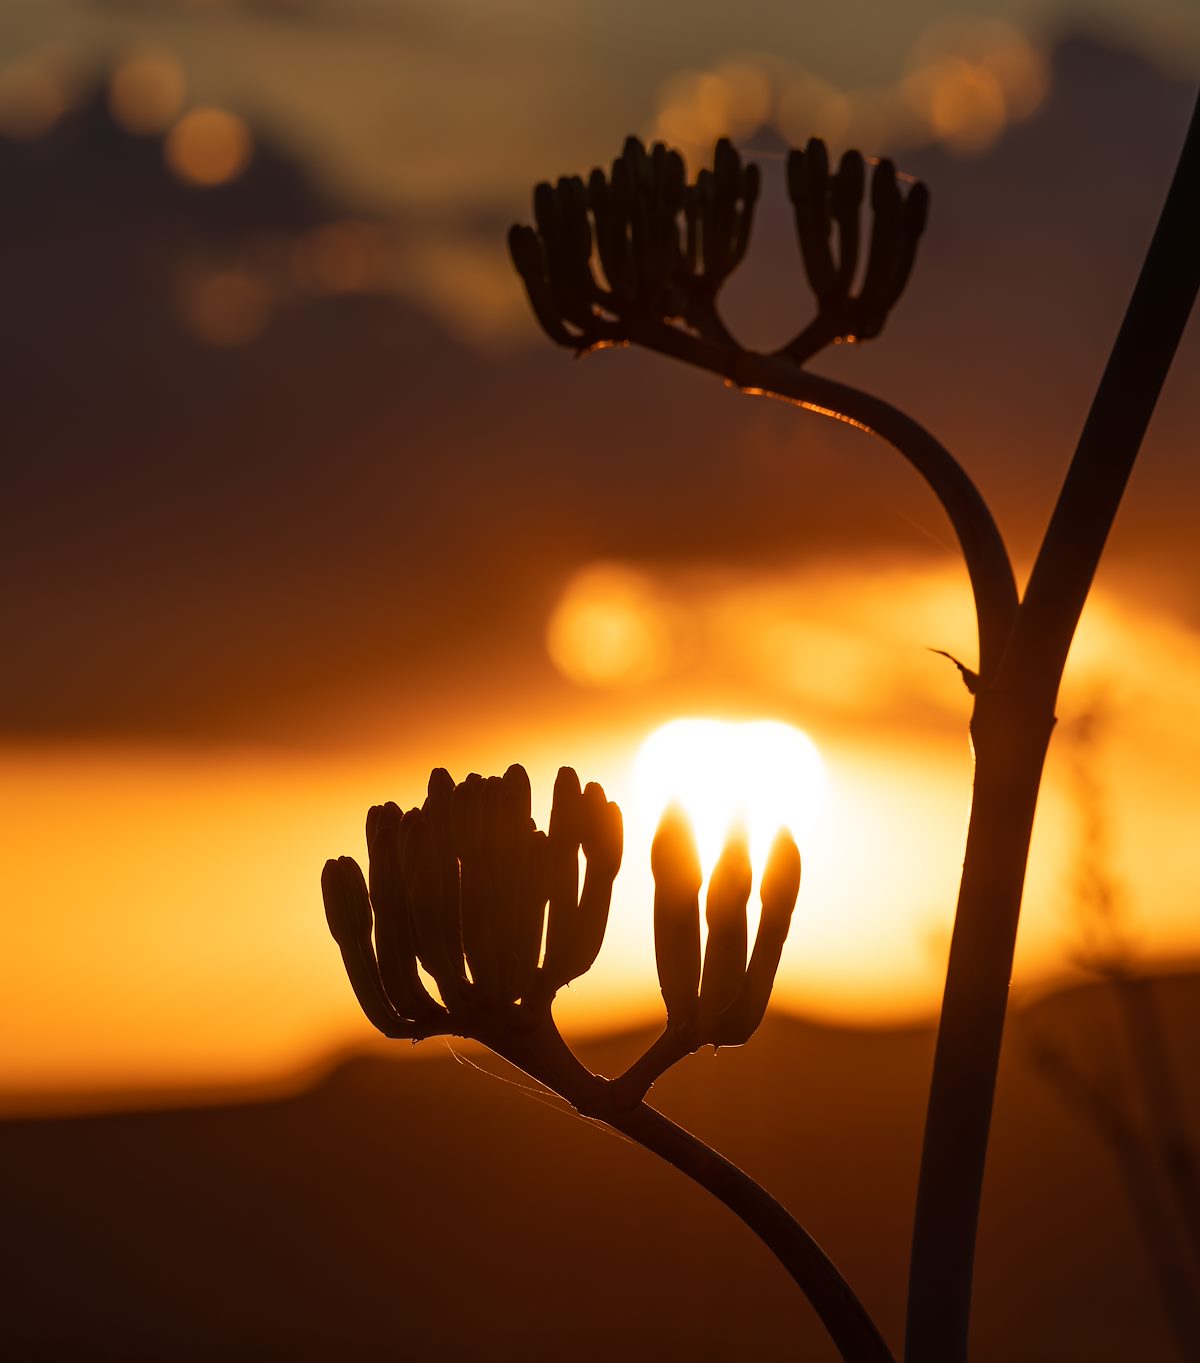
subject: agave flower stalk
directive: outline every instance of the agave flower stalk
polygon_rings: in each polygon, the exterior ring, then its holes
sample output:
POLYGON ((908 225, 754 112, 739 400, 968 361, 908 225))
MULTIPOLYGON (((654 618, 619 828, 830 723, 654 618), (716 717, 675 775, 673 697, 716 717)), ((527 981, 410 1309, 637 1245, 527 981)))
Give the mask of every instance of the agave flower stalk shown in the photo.
POLYGON ((349 856, 328 861, 321 876, 327 919, 362 1011, 384 1036, 416 1040, 446 1034, 474 1038, 558 1094, 580 1112, 612 1126, 670 1163, 717 1197, 765 1241, 810 1300, 845 1357, 867 1363, 888 1363, 892 1356, 864 1308, 812 1237, 751 1178, 643 1101, 652 1083, 670 1066, 702 1045, 744 1045, 762 1021, 799 889, 801 858, 788 833, 778 835, 762 881, 763 910, 754 951, 746 961, 750 869, 744 835, 733 834, 709 883, 709 935, 702 973, 699 921, 700 868, 689 826, 677 809, 667 812, 654 843, 656 953, 668 1018, 663 1037, 623 1074, 611 1080, 586 1070, 556 1029, 551 1008, 558 990, 590 969, 601 947, 624 843, 621 812, 595 783, 582 788, 574 771, 564 767, 556 777, 549 831, 534 826, 528 775, 514 764, 502 778, 471 775, 457 785, 443 768, 432 772, 424 805, 404 812, 391 802, 367 813, 368 876, 349 856), (587 868, 579 885, 579 854, 587 868))
POLYGON ((848 152, 835 176, 829 176, 827 150, 818 138, 788 158, 789 185, 802 260, 816 303, 816 316, 788 345, 767 356, 740 346, 719 313, 719 291, 746 254, 759 187, 758 168, 746 165, 726 138, 717 143, 712 171, 701 170, 692 186, 685 183, 682 157, 658 143, 648 151, 631 137, 609 171, 592 170, 586 194, 578 176, 534 189, 535 227, 516 225, 509 232, 510 253, 538 321, 552 340, 578 354, 617 345, 637 344, 713 372, 746 392, 774 396, 881 436, 915 467, 938 497, 960 541, 975 599, 979 628, 980 673, 994 673, 1011 630, 1018 599, 1010 559, 990 511, 961 464, 918 422, 880 398, 804 370, 801 364, 827 345, 876 337, 907 284, 927 217, 930 197, 922 184, 903 190, 890 161, 879 162, 871 177, 869 234, 859 226, 867 178, 862 157, 848 152), (861 284, 855 285, 864 234, 870 241, 861 284), (829 237, 836 225, 838 248, 836 261, 829 237), (596 278, 592 260, 598 259, 605 279, 596 278))
MULTIPOLYGON (((883 437, 923 476, 953 522, 977 607, 978 666, 959 665, 974 700, 970 729, 975 767, 969 826, 936 1048, 913 1233, 905 1359, 910 1363, 966 1363, 974 1248, 994 1090, 1033 818, 1066 655, 1137 453, 1200 287, 1200 109, 1194 112, 1168 198, 1023 596, 1018 595, 1008 553, 994 517, 960 462, 915 420, 874 396, 804 370, 804 363, 827 345, 877 337, 908 282, 928 212, 928 195, 919 184, 904 190, 890 163, 880 161, 870 176, 870 232, 860 222, 867 191, 866 160, 850 151, 832 173, 826 148, 816 138, 788 158, 788 185, 803 266, 816 300, 815 315, 782 350, 766 356, 741 347, 719 316, 718 292, 747 250, 759 179, 725 140, 717 144, 713 167, 688 184, 674 152, 629 141, 607 175, 594 170, 585 195, 571 179, 535 190, 535 227, 513 227, 509 249, 539 322, 555 342, 579 353, 615 345, 640 345, 714 373, 746 392, 777 397, 883 437), (591 268, 598 257, 605 283, 591 268)), ((685 1032, 692 1024, 695 953, 689 950, 664 988, 685 1032)), ((684 939, 681 923, 691 912, 691 881, 679 880, 663 929, 684 939)))

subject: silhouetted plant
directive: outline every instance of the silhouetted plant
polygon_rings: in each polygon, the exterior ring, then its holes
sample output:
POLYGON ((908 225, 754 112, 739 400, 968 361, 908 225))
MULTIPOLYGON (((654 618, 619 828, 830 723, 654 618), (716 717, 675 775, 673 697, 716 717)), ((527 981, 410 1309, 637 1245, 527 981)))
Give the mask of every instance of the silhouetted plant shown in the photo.
MULTIPOLYGON (((630 138, 609 171, 537 186, 533 225, 512 228, 509 248, 537 319, 553 341, 577 353, 634 343, 710 371, 746 392, 777 397, 883 437, 921 473, 951 518, 966 563, 978 619, 978 664, 957 664, 974 699, 971 733, 976 763, 970 821, 932 1078, 912 1243, 906 1359, 910 1363, 960 1363, 966 1354, 974 1245, 993 1095, 1032 821, 1065 658, 1117 506, 1200 283, 1200 123, 1194 115, 1167 202, 1025 591, 1019 596, 1005 543, 984 500, 959 462, 914 419, 873 395, 806 371, 803 363, 828 345, 877 337, 909 278, 929 207, 924 186, 902 187, 890 162, 880 160, 869 177, 869 232, 861 226, 869 176, 862 155, 848 151, 834 174, 818 139, 788 157, 788 186, 803 264, 816 301, 815 317, 782 349, 765 355, 741 347, 719 314, 719 292, 747 251, 759 189, 759 174, 722 138, 710 169, 690 181, 679 153, 630 138)), ((471 778, 449 800, 454 810, 465 787, 480 788, 481 832, 455 831, 460 878, 457 926, 451 894, 442 900, 442 931, 464 948, 435 970, 422 954, 445 940, 430 926, 422 829, 455 826, 430 810, 369 820, 373 888, 346 859, 325 867, 330 921, 367 1014, 388 1034, 414 1036, 449 1030, 476 1037, 587 1112, 635 1138, 710 1189, 762 1237, 807 1294, 846 1360, 890 1359, 890 1352, 859 1300, 798 1223, 749 1178, 649 1107, 642 1097, 658 1073, 699 1044, 745 1040, 762 1017, 798 882, 799 862, 790 843, 776 846, 764 880, 764 925, 746 966, 744 849, 736 839, 727 847, 710 885, 708 959, 699 961, 698 870, 685 826, 669 814, 654 841, 655 941, 668 1022, 663 1036, 627 1073, 610 1082, 588 1073, 568 1050, 552 1024, 554 891, 548 887, 547 946, 540 967, 533 961, 535 899, 515 894, 516 867, 536 858, 523 779, 510 774, 496 785, 471 778), (406 895, 382 889, 371 932, 375 850, 382 820, 390 830, 381 855, 400 865, 406 895), (412 951, 437 980, 442 1003, 417 993, 412 951), (398 938, 405 952, 402 971, 386 963, 398 938), (505 791, 520 785, 519 817, 510 811, 505 791)), ((594 958, 596 917, 581 911, 589 926, 575 963, 594 958)), ((429 799, 442 800, 450 779, 436 772, 429 799)), ((444 848, 440 886, 453 885, 452 859, 444 848)), ((615 871, 610 839, 601 875, 615 871)))
POLYGON ((453 1035, 476 1039, 568 1100, 575 1108, 637 1140, 713 1192, 761 1236, 797 1280, 848 1357, 883 1360, 891 1355, 861 1306, 814 1240, 746 1175, 642 1101, 649 1087, 670 1065, 704 1045, 741 1045, 755 1032, 765 1013, 800 884, 800 853, 786 831, 776 837, 760 884, 762 910, 754 948, 747 962, 747 909, 752 877, 744 834, 733 832, 708 883, 708 940, 701 953, 699 860, 687 820, 673 807, 663 817, 652 847, 656 960, 667 1016, 664 1034, 623 1074, 609 1081, 586 1070, 564 1041, 552 1018, 556 991, 591 968, 603 941, 613 883, 622 858, 622 817, 598 784, 583 787, 569 767, 557 774, 549 830, 537 831, 531 816, 531 791, 525 770, 514 764, 502 778, 472 774, 457 786, 443 768, 432 771, 424 806, 402 813, 394 803, 370 808, 366 823, 369 875, 347 855, 327 862, 321 878, 327 918, 358 1000, 373 1025, 389 1038, 453 1035), (436 1000, 422 982, 418 962, 437 985, 436 1000), (587 869, 579 886, 580 851, 587 869))

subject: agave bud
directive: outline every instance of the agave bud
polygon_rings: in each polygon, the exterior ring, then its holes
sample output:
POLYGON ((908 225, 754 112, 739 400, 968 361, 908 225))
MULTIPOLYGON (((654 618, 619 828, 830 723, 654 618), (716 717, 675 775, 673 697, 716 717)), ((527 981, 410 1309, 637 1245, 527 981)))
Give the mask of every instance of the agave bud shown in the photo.
POLYGON ((829 242, 831 223, 829 188, 828 157, 824 143, 819 138, 811 138, 803 152, 792 151, 788 164, 788 182, 803 261, 812 288, 822 306, 826 305, 836 296, 837 280, 829 242))
POLYGON ((635 287, 640 300, 648 299, 660 281, 656 256, 653 217, 653 189, 651 164, 640 143, 635 143, 640 154, 633 157, 627 177, 630 188, 627 211, 630 231, 630 245, 635 287))
POLYGON ((912 186, 904 200, 901 212, 901 221, 891 281, 883 297, 883 314, 876 329, 881 329, 887 314, 900 296, 910 276, 919 242, 927 223, 929 202, 929 192, 923 183, 918 182, 912 186))
POLYGON ((839 258, 836 276, 836 289, 839 296, 846 297, 853 285, 858 264, 860 233, 860 213, 865 185, 865 172, 863 159, 860 153, 850 149, 843 156, 832 186, 832 204, 834 217, 838 226, 839 258))
POLYGON ((573 949, 569 964, 570 978, 577 978, 591 968, 601 948, 607 925, 613 882, 620 867, 623 847, 623 824, 620 810, 616 804, 607 801, 603 790, 598 784, 590 783, 583 792, 581 807, 581 843, 586 862, 586 872, 578 906, 577 925, 573 938, 573 949))
POLYGON ((326 861, 322 874, 322 890, 328 926, 335 941, 341 946, 360 941, 369 942, 372 924, 372 911, 365 883, 359 888, 362 872, 354 858, 343 857, 326 861))
POLYGON ((881 327, 886 313, 886 300, 891 297, 901 233, 901 199, 893 163, 885 158, 876 165, 871 184, 873 224, 867 267, 858 301, 861 323, 858 331, 863 338, 875 335, 881 327))
POLYGON ((427 799, 425 809, 408 811, 401 823, 404 873, 413 927, 413 941, 420 964, 432 975, 445 1002, 452 1006, 461 998, 465 975, 458 923, 459 914, 457 860, 448 865, 444 825, 439 828, 437 801, 431 806, 427 799))
POLYGON ((746 970, 747 935, 747 905, 751 887, 752 873, 745 833, 738 831, 731 835, 710 877, 706 910, 708 933, 704 956, 700 998, 700 1033, 705 1039, 719 1015, 734 1001, 744 981, 746 970))
POLYGON ((501 837, 500 866, 500 938, 499 949, 503 995, 511 1002, 531 991, 541 948, 546 900, 545 881, 544 836, 535 832, 531 815, 531 793, 528 777, 523 767, 513 764, 500 782, 501 837))
POLYGON ((706 223, 705 246, 705 275, 715 279, 725 279, 731 267, 734 243, 734 232, 740 183, 741 164, 739 155, 728 138, 720 138, 714 150, 711 215, 706 223))
POLYGON ((582 793, 578 777, 572 768, 560 768, 555 782, 547 848, 547 867, 549 898, 546 950, 543 972, 551 990, 555 990, 575 978, 570 972, 579 953, 579 917, 578 913, 579 873, 578 859, 581 845, 583 826, 582 793))
POLYGON ((491 865, 487 821, 485 780, 473 772, 455 788, 452 810, 456 844, 461 866, 460 877, 462 937, 465 956, 473 982, 490 996, 496 992, 496 976, 494 918, 495 903, 491 891, 491 865))
POLYGON ((772 847, 762 881, 761 890, 762 909, 758 932, 744 982, 733 1003, 716 1020, 714 1042, 721 1045, 740 1045, 745 1043, 757 1028, 765 1014, 798 893, 801 869, 800 855, 793 838, 782 829, 772 847))
POLYGON ((655 949, 661 990, 667 1010, 669 1024, 681 1028, 693 1026, 697 1016, 700 973, 699 891, 701 882, 700 863, 689 823, 679 806, 672 806, 664 814, 652 843, 651 864, 655 881, 654 912, 655 949))
POLYGON ((416 1020, 437 1014, 438 1008, 418 976, 408 878, 404 864, 405 818, 411 822, 417 811, 403 817, 394 802, 374 808, 368 818, 368 835, 371 901, 375 915, 375 944, 380 978, 389 997, 401 1016, 416 1020))
POLYGON ((590 267, 592 238, 587 213, 586 191, 578 176, 559 179, 554 191, 555 207, 554 214, 555 226, 552 235, 546 237, 552 291, 562 315, 586 333, 594 321, 593 306, 597 291, 590 267))
POLYGON ((372 914, 367 887, 360 868, 352 857, 327 860, 322 873, 321 884, 327 919, 332 934, 339 947, 347 974, 359 1003, 368 1019, 379 1031, 389 1036, 405 1035, 405 1023, 397 1015, 384 991, 371 945, 372 914))
POLYGON ((651 188, 652 183, 651 164, 644 145, 640 139, 631 135, 625 141, 622 152, 622 159, 629 173, 631 189, 639 194, 651 188))
POLYGON ((615 294, 623 288, 628 272, 627 247, 623 223, 618 226, 614 210, 613 197, 608 180, 603 171, 597 168, 592 170, 587 183, 587 199, 595 226, 595 239, 601 267, 611 293, 615 294))
POLYGON ((661 194, 664 207, 675 214, 682 209, 684 191, 686 184, 686 165, 683 157, 677 150, 667 150, 663 159, 661 174, 661 194))
MULTIPOLYGON (((454 781, 445 769, 437 768, 430 773, 426 800, 422 808, 423 824, 428 833, 435 931, 442 944, 439 963, 447 978, 427 965, 443 992, 447 990, 457 998, 466 982, 462 942, 459 862, 456 854, 453 818, 454 781)), ((418 954, 423 950, 422 933, 418 930, 418 954)), ((431 940, 428 948, 431 956, 435 948, 431 940)))
POLYGON ((579 338, 573 337, 562 324, 561 317, 556 308, 550 284, 545 250, 537 234, 531 227, 515 225, 509 230, 508 241, 510 256, 525 286, 527 295, 537 320, 549 337, 558 344, 573 347, 577 346, 579 338))

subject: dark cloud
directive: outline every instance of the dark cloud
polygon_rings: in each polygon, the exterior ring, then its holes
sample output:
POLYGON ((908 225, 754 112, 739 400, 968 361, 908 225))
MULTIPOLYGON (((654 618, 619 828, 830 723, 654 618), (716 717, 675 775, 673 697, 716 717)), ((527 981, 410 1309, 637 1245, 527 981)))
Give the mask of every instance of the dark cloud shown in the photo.
MULTIPOLYGON (((263 237, 303 233, 341 210, 261 136, 248 174, 220 190, 187 190, 165 172, 159 143, 123 134, 97 101, 38 144, 0 146, 5 209, 0 224, 0 396, 10 453, 0 514, 5 583, 0 620, 8 661, 0 676, 0 724, 8 736, 108 735, 281 738, 332 727, 370 695, 416 704, 483 676, 494 695, 552 682, 541 650, 544 618, 570 568, 597 556, 664 562, 767 563, 888 546, 914 555, 947 530, 888 452, 859 435, 773 405, 741 398, 657 358, 617 351, 576 364, 548 344, 497 356, 466 348, 415 307, 390 296, 288 297, 248 345, 215 349, 181 327, 171 288, 181 261, 263 237)), ((977 162, 924 151, 905 163, 934 187, 934 216, 912 288, 877 345, 820 361, 827 370, 902 403, 963 455, 1023 553, 1043 524, 1156 216, 1188 113, 1189 92, 1135 59, 1077 43, 1057 54, 1053 94, 1042 113, 977 162)), ((1191 341, 1164 402, 1119 540, 1129 552, 1193 544, 1195 393, 1180 377, 1197 356, 1191 341)), ((744 294, 731 308, 752 338, 794 329, 798 268, 778 187, 768 197, 744 294)))

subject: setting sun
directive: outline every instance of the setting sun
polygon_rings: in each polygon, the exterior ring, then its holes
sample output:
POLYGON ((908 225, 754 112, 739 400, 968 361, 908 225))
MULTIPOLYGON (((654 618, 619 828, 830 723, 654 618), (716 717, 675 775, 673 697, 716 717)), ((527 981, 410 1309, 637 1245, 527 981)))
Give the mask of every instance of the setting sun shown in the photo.
POLYGON ((824 764, 814 744, 801 730, 779 721, 765 720, 738 723, 706 718, 682 718, 661 726, 645 740, 634 763, 636 811, 649 826, 655 825, 668 804, 679 802, 692 822, 705 872, 714 865, 730 829, 739 824, 747 830, 755 870, 760 872, 773 837, 784 826, 802 843, 817 814, 827 785, 824 764))

